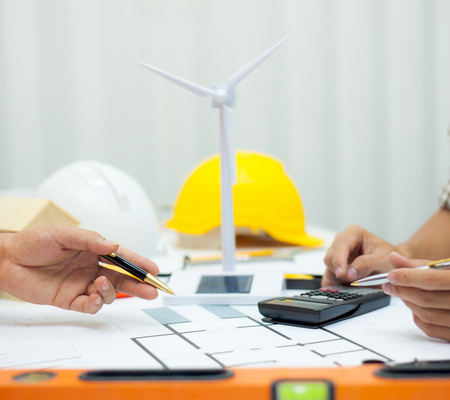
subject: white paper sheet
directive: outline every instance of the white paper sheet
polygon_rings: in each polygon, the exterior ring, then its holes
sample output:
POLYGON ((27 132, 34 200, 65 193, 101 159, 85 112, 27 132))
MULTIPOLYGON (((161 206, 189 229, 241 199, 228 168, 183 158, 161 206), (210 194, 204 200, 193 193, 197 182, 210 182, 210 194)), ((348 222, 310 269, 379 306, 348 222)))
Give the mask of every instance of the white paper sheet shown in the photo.
POLYGON ((45 306, 40 306, 0 299, 0 368, 142 368, 151 369, 249 367, 326 367, 342 365, 357 365, 366 360, 395 361, 408 361, 412 359, 449 359, 448 343, 428 338, 414 325, 410 312, 401 302, 394 298, 391 305, 380 310, 319 329, 311 329, 263 323, 256 306, 209 306, 193 305, 164 307, 159 301, 149 302, 133 298, 118 299, 113 305, 107 306, 97 315, 86 315, 45 306))

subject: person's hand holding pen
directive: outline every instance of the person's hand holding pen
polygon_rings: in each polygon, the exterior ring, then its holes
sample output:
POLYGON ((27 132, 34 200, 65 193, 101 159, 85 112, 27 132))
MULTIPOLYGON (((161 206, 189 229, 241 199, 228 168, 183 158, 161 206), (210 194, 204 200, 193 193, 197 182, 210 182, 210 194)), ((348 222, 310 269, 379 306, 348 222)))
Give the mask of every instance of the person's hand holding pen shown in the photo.
POLYGON ((387 279, 390 283, 383 283, 382 288, 385 293, 401 298, 405 305, 412 311, 415 324, 430 337, 444 339, 450 341, 450 270, 427 268, 416 268, 427 264, 432 265, 431 261, 413 259, 409 259, 395 252, 390 254, 389 260, 394 269, 388 273, 387 279))
MULTIPOLYGON (((407 248, 402 246, 394 246, 373 234, 356 225, 352 225, 342 233, 337 235, 326 255, 324 261, 327 267, 322 280, 322 286, 329 286, 339 284, 349 284, 356 280, 377 274, 387 272, 388 283, 383 283, 381 287, 388 294, 401 298, 407 307, 412 311, 414 321, 419 328, 429 336, 450 341, 450 270, 442 269, 419 269, 415 267, 431 264, 429 260, 407 258, 400 251, 408 252, 407 248)), ((435 257, 444 258, 447 247, 443 246, 442 253, 435 252, 435 257)), ((424 246, 425 250, 431 246, 424 246)))
POLYGON ((158 295, 155 287, 129 276, 104 267, 98 261, 106 261, 100 256, 116 252, 152 275, 157 275, 159 271, 157 265, 150 260, 124 248, 119 248, 119 244, 105 239, 97 233, 64 224, 56 224, 35 228, 30 228, 18 233, 0 233, 0 289, 20 299, 34 303, 51 305, 66 309, 87 313, 96 313, 106 304, 113 303, 117 291, 149 300, 155 299, 158 295))

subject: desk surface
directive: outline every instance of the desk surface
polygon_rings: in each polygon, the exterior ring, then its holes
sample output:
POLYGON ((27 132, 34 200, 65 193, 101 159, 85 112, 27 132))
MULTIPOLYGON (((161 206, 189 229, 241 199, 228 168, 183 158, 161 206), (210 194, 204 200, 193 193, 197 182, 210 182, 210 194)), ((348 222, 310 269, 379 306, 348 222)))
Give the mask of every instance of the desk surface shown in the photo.
MULTIPOLYGON (((202 306, 196 305, 164 306, 161 298, 151 302, 135 298, 117 299, 112 305, 106 306, 96 315, 86 315, 46 306, 35 305, 0 298, 0 370, 0 398, 34 398, 38 392, 48 399, 67 397, 69 387, 72 397, 106 395, 111 399, 119 398, 126 393, 141 396, 150 390, 155 398, 202 398, 200 393, 215 394, 215 398, 271 399, 273 382, 280 379, 328 379, 335 387, 335 398, 343 399, 370 398, 397 398, 409 393, 419 397, 448 394, 450 387, 450 380, 434 379, 432 386, 429 379, 417 379, 398 382, 375 377, 373 373, 379 366, 360 366, 365 361, 394 362, 406 362, 415 359, 448 359, 448 343, 429 338, 414 325, 410 311, 397 299, 393 298, 390 306, 371 313, 318 329, 309 329, 263 323, 256 306, 202 306), (194 381, 182 385, 164 382, 116 382, 111 386, 100 383, 87 383, 79 380, 80 370, 114 369, 172 371, 182 368, 224 368, 234 372, 234 378, 207 383, 194 381), (46 382, 24 384, 15 380, 14 376, 32 370, 53 370, 57 377, 46 382)), ((275 266, 290 272, 322 273, 324 249, 297 254, 293 262, 275 266)))
MULTIPOLYGON (((0 368, 154 368, 165 369, 188 368, 253 368, 288 367, 292 368, 319 367, 356 366, 367 360, 404 362, 416 359, 448 359, 448 343, 429 338, 414 325, 410 311, 398 299, 393 298, 389 306, 367 314, 318 329, 301 328, 263 323, 256 305, 236 306, 209 306, 191 305, 163 306, 162 295, 156 300, 150 302, 135 298, 122 298, 105 307, 96 315, 86 315, 46 306, 35 305, 3 299, 0 303, 0 368)), ((322 273, 324 249, 297 254, 293 261, 276 262, 276 267, 289 271, 322 273)), ((249 263, 241 268, 258 268, 258 263, 249 263)), ((272 263, 264 262, 264 269, 272 263)))

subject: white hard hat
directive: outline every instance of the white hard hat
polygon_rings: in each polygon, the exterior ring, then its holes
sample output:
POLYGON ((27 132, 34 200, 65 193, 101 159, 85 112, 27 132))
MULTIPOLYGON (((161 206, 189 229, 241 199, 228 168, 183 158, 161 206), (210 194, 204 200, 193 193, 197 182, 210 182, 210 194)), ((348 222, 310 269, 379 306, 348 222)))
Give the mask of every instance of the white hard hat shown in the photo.
POLYGON ((158 252, 159 241, 157 217, 151 201, 141 186, 130 176, 110 165, 94 161, 83 160, 72 163, 56 171, 43 181, 37 190, 36 197, 50 199, 81 221, 81 227, 98 232, 107 239, 115 241, 128 248, 146 257, 154 257, 158 252))

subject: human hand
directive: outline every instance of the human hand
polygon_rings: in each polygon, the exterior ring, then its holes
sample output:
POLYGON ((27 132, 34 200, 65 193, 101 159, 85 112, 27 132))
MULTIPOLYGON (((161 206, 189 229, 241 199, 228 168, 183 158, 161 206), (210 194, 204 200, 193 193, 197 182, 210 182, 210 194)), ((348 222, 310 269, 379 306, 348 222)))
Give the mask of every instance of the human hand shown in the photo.
POLYGON ((450 270, 422 269, 413 269, 418 266, 427 265, 430 261, 408 259, 397 253, 392 253, 389 258, 390 262, 395 269, 388 273, 388 278, 389 282, 382 285, 383 292, 401 298, 407 307, 412 311, 415 324, 430 337, 442 339, 450 341, 450 270))
POLYGON ((350 225, 343 233, 337 234, 332 244, 326 254, 324 261, 327 267, 322 280, 322 287, 352 282, 358 279, 372 274, 386 272, 393 268, 389 262, 389 254, 394 251, 399 251, 396 247, 357 225, 350 225))
POLYGON ((18 233, 6 233, 0 235, 0 289, 20 299, 34 303, 51 305, 66 309, 87 313, 97 313, 103 305, 111 303, 115 298, 115 290, 149 300, 156 298, 158 294, 155 288, 134 278, 103 267, 99 264, 100 256, 114 252, 124 257, 154 275, 159 272, 158 267, 153 262, 126 249, 119 248, 119 244, 106 240, 97 233, 65 224, 56 224, 35 228, 27 229, 18 233))

